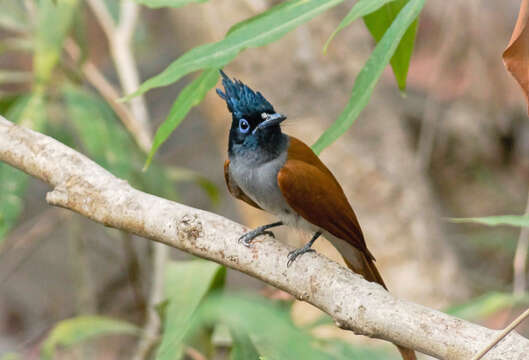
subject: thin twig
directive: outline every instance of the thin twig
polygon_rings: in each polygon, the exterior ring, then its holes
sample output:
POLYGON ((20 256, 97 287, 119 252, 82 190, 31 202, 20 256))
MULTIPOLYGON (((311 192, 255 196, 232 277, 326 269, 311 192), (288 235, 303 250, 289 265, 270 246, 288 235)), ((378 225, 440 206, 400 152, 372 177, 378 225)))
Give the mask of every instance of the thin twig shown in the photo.
POLYGON ((113 19, 105 4, 103 0, 87 0, 88 4, 95 15, 98 21, 106 35, 107 39, 111 39, 115 31, 115 24, 113 19))
MULTIPOLYGON (((516 250, 513 262, 514 282, 513 291, 515 295, 521 295, 525 292, 526 288, 526 276, 527 260, 529 244, 529 227, 521 227, 520 233, 516 250)), ((529 214, 529 194, 526 205, 525 214, 529 214)))
MULTIPOLYGON (((132 1, 125 0, 121 2, 119 22, 116 26, 106 6, 102 0, 88 0, 88 3, 104 31, 107 38, 112 59, 119 78, 123 94, 128 94, 136 90, 140 84, 136 62, 132 54, 131 45, 139 12, 139 6, 132 1)), ((138 96, 130 101, 130 109, 134 117, 135 125, 133 134, 137 139, 141 139, 142 149, 148 153, 152 145, 152 136, 150 128, 150 121, 145 101, 143 96, 138 96)))
MULTIPOLYGON (((152 143, 150 134, 146 133, 131 111, 126 105, 115 100, 120 97, 119 91, 110 83, 92 61, 86 60, 81 67, 81 71, 86 79, 100 94, 112 108, 127 129, 131 134, 140 148, 146 153, 150 150, 152 143)), ((65 50, 75 62, 80 60, 80 50, 77 44, 71 39, 67 39, 65 43, 65 50)))
POLYGON ((471 359, 472 360, 479 360, 495 346, 512 331, 525 319, 529 316, 529 308, 525 311, 512 322, 496 337, 494 339, 490 344, 471 359))
POLYGON ((207 358, 200 352, 196 349, 191 347, 186 347, 185 350, 185 354, 190 358, 193 360, 207 360, 207 358))

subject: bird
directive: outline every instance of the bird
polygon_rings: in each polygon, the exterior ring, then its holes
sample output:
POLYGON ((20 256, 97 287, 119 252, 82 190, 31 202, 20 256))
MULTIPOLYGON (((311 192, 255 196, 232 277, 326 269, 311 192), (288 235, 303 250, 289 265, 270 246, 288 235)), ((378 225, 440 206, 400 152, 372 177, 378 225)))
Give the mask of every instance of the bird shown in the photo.
MULTIPOLYGON (((358 220, 341 186, 335 177, 309 146, 300 140, 282 132, 281 123, 288 118, 284 115, 276 112, 271 103, 259 92, 254 90, 239 80, 230 78, 223 70, 219 70, 222 77, 223 91, 217 88, 216 92, 226 103, 232 118, 228 141, 228 157, 224 165, 224 174, 228 190, 234 197, 275 216, 278 221, 258 227, 242 235, 238 241, 249 248, 255 238, 265 234, 274 237, 270 229, 283 225, 289 226, 312 234, 311 240, 302 247, 289 253, 287 259, 287 268, 303 254, 314 251, 311 247, 322 234, 338 249, 348 268, 361 275, 368 281, 378 283, 387 290, 381 275, 374 264, 375 258, 368 249, 358 220)), ((404 360, 416 360, 415 352, 396 344, 404 360)))

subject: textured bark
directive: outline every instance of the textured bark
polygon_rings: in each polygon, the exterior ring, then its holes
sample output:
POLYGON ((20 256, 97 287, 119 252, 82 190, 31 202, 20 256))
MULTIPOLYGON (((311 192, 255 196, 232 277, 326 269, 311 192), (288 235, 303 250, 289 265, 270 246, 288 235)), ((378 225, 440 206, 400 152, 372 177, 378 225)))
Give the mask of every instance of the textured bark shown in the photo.
MULTIPOLYGON (((286 256, 290 248, 268 237, 257 240, 251 249, 238 244, 237 239, 246 229, 240 225, 220 216, 163 199, 134 189, 125 180, 119 179, 84 156, 51 138, 14 124, 0 117, 0 160, 5 162, 49 184, 53 189, 46 197, 48 203, 73 210, 97 222, 142 236, 217 262, 260 279, 318 307, 333 317, 337 325, 363 335, 388 340, 436 357, 446 359, 467 359, 484 347, 497 332, 413 303, 397 299, 376 284, 370 283, 336 263, 318 254, 307 254, 296 261, 290 268, 286 268, 286 256)), ((516 333, 512 333, 487 355, 484 359, 524 359, 529 353, 529 341, 516 333)))

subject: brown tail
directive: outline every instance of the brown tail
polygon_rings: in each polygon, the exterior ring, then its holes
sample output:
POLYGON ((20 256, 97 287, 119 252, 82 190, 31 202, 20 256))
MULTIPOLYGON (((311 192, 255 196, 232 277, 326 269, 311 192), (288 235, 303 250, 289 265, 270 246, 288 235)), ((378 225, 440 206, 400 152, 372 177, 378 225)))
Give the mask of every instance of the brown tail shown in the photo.
MULTIPOLYGON (((345 262, 348 267, 353 271, 364 276, 365 279, 371 282, 375 282, 383 286, 387 291, 387 288, 380 274, 373 261, 360 252, 355 249, 356 256, 358 261, 355 261, 356 265, 350 262, 344 257, 345 262)), ((412 350, 395 344, 404 360, 417 360, 415 352, 412 350)))

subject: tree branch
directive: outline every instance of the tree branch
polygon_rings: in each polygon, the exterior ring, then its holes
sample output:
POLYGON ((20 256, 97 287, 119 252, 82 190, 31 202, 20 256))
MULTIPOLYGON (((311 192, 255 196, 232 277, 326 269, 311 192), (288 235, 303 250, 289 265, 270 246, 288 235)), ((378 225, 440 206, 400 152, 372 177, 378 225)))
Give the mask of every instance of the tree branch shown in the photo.
MULTIPOLYGON (((290 268, 286 268, 286 257, 290 248, 268 237, 261 237, 251 249, 239 245, 237 239, 246 229, 240 225, 218 215, 166 200, 134 189, 124 180, 117 178, 81 154, 49 137, 16 125, 0 117, 0 160, 5 162, 49 184, 54 189, 45 196, 49 204, 70 209, 106 226, 115 227, 225 265, 262 280, 316 306, 333 317, 337 325, 361 335, 387 340, 439 358, 448 359, 469 359, 488 344, 500 331, 491 330, 413 303, 397 299, 376 284, 367 281, 336 263, 318 254, 307 254, 296 261, 290 268)), ((529 340, 512 332, 486 355, 485 359, 521 359, 529 355, 529 340)))

